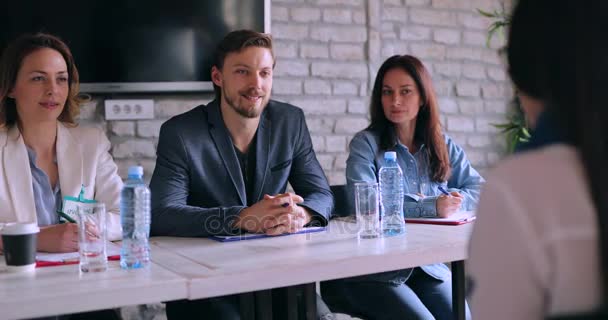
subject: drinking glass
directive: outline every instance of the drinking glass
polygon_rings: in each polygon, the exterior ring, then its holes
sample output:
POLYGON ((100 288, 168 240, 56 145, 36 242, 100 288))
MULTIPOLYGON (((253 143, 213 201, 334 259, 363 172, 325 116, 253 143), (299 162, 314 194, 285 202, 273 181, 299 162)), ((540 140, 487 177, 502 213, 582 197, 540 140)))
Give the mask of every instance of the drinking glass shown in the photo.
POLYGON ((106 211, 103 203, 97 203, 93 204, 88 204, 78 207, 79 247, 79 258, 80 270, 83 272, 98 272, 107 270, 106 233, 106 211))
POLYGON ((380 234, 379 192, 378 183, 370 183, 364 182, 364 183, 355 183, 355 202, 357 223, 359 230, 358 234, 359 238, 364 239, 377 238, 380 234))

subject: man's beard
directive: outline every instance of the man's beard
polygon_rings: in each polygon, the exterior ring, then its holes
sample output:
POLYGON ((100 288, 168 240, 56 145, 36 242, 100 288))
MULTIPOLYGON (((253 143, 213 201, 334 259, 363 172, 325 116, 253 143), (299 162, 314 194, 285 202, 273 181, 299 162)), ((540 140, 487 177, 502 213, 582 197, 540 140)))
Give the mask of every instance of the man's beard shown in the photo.
MULTIPOLYGON (((230 107, 240 115, 246 118, 257 118, 260 114, 264 107, 265 102, 263 101, 264 97, 260 98, 262 100, 262 104, 257 108, 254 106, 250 108, 244 109, 246 108, 241 108, 237 105, 235 101, 237 99, 232 99, 226 92, 223 86, 222 88, 222 95, 224 96, 227 103, 230 107)), ((238 96, 240 97, 241 93, 239 91, 238 96)))

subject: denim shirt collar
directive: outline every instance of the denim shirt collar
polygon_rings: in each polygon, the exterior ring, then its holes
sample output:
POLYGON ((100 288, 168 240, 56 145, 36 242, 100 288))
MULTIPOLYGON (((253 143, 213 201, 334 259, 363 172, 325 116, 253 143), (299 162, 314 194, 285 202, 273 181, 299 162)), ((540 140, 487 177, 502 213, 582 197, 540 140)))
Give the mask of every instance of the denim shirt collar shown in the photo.
MULTIPOLYGON (((414 155, 408 147, 400 141, 401 140, 397 138, 396 145, 395 143, 395 148, 399 148, 398 147, 402 148, 412 155, 414 155)), ((418 148, 415 153, 417 153, 424 150, 425 149, 425 145, 424 142, 420 142, 420 146, 418 148)), ((417 143, 416 141, 415 143, 417 143)))

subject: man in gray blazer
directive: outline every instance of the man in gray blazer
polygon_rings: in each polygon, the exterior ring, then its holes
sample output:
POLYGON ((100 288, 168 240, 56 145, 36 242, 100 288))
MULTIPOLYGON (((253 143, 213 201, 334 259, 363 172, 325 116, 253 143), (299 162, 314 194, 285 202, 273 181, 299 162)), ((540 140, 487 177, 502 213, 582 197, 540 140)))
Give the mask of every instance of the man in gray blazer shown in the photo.
MULTIPOLYGON (((315 155, 302 110, 292 105, 270 100, 274 62, 271 37, 252 31, 242 30, 230 33, 221 41, 217 49, 212 74, 216 96, 214 101, 172 118, 161 126, 156 166, 150 185, 152 196, 152 215, 151 234, 159 236, 178 236, 201 237, 212 235, 232 234, 244 231, 273 235, 296 232, 308 225, 327 225, 333 206, 333 198, 327 180, 315 155), (289 181, 295 193, 285 193, 289 181)), ((204 315, 210 319, 229 318, 238 319, 234 297, 222 297, 193 303, 184 301, 169 303, 166 310, 170 319, 204 311, 204 315)))

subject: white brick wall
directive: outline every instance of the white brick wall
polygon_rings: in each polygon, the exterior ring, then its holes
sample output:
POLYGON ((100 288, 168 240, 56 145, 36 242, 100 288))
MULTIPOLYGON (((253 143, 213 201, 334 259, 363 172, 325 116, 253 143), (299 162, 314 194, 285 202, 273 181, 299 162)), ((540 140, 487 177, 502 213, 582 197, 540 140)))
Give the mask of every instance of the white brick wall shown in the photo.
POLYGON ((419 26, 409 26, 405 27, 400 27, 400 39, 405 40, 426 40, 430 39, 431 35, 431 28, 427 27, 419 26))
POLYGON ((135 135, 135 123, 131 121, 115 121, 111 123, 110 132, 115 135, 120 136, 126 137, 130 137, 135 135))
POLYGON ((310 43, 301 43, 300 46, 300 56, 303 58, 329 58, 329 49, 326 44, 310 43))
POLYGON ((475 82, 467 81, 462 80, 464 81, 459 81, 456 85, 456 93, 458 96, 467 97, 478 97, 480 94, 480 84, 475 82))
POLYGON ((305 80, 304 85, 304 91, 306 95, 330 95, 331 93, 331 86, 330 82, 326 80, 315 79, 311 79, 309 80, 305 80))
POLYGON ((353 16, 353 12, 348 10, 338 9, 324 9, 323 12, 323 21, 329 23, 350 24, 352 21, 353 16))
POLYGON ((145 138, 157 138, 159 135, 160 128, 162 124, 165 121, 155 120, 153 121, 138 121, 137 126, 137 133, 138 137, 145 138))
POLYGON ((113 154, 116 159, 144 158, 151 158, 155 156, 155 144, 153 140, 130 139, 123 142, 114 145, 113 154))
POLYGON ((449 29, 438 29, 434 31, 434 33, 433 38, 435 42, 446 44, 458 44, 460 41, 461 35, 460 37, 460 32, 459 30, 449 29))
MULTIPOLYGON (((495 49, 501 45, 500 39, 493 41, 490 48, 486 48, 486 29, 490 22, 475 12, 476 8, 491 10, 500 7, 502 0, 272 0, 272 30, 277 58, 273 94, 273 98, 295 104, 305 111, 315 150, 331 183, 344 183, 345 162, 348 155, 348 143, 354 134, 368 125, 368 106, 370 92, 377 69, 388 56, 395 54, 413 54, 418 56, 432 73, 445 129, 466 151, 472 162, 482 170, 500 159, 504 144, 492 124, 503 122, 512 93, 502 60, 495 49)), ((82 108, 81 118, 86 125, 92 124, 105 128, 113 146, 112 152, 119 166, 120 173, 125 175, 127 166, 138 163, 144 166, 148 179, 154 167, 155 151, 160 125, 169 118, 213 99, 213 93, 203 94, 143 96, 155 100, 155 119, 143 121, 104 121, 102 96, 82 108)))

